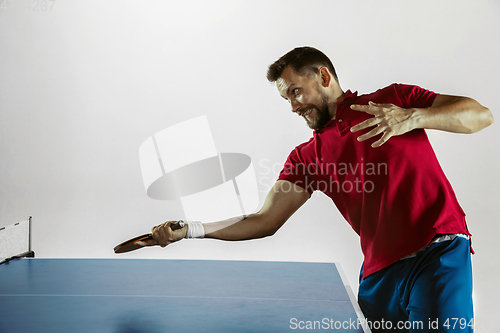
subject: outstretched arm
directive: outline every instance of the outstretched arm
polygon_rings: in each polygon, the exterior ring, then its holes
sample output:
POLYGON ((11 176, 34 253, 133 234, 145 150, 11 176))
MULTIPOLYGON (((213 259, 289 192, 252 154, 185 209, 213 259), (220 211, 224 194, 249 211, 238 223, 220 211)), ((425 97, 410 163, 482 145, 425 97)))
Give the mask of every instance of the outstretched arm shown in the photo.
POLYGON ((462 133, 469 134, 474 133, 492 124, 493 122, 493 117, 489 109, 480 104, 472 98, 447 95, 438 95, 430 108, 419 109, 415 109, 414 120, 416 128, 434 129, 457 133, 462 133))
MULTIPOLYGON (((309 197, 308 192, 304 189, 287 181, 279 180, 274 185, 267 196, 263 206, 259 212, 239 218, 233 218, 222 221, 202 224, 205 230, 205 237, 209 238, 232 241, 255 239, 273 235, 288 219, 296 210, 306 202, 309 197)), ((155 241, 147 245, 158 245, 165 246, 186 237, 187 227, 177 230, 171 230, 170 225, 171 221, 155 227, 151 230, 155 241)))
POLYGON ((357 111, 363 111, 373 115, 374 117, 352 127, 350 131, 354 132, 375 126, 372 130, 358 137, 358 141, 363 141, 372 137, 382 134, 381 138, 371 145, 377 148, 387 141, 390 137, 403 134, 417 128, 434 129, 457 133, 474 133, 488 126, 493 123, 493 117, 490 111, 472 98, 447 95, 437 95, 431 107, 427 108, 403 108, 390 104, 378 104, 371 102, 367 105, 352 105, 351 108, 357 111))

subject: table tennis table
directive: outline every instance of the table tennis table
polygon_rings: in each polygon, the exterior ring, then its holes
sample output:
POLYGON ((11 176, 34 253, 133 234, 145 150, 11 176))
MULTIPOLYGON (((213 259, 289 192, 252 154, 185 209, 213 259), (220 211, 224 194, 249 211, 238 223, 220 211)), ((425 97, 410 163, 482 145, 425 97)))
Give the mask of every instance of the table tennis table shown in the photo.
POLYGON ((350 288, 339 266, 331 263, 193 260, 143 259, 65 259, 21 258, 0 265, 0 332, 16 333, 23 332, 101 332, 128 333, 151 332, 279 332, 322 330, 358 332, 369 332, 350 288))

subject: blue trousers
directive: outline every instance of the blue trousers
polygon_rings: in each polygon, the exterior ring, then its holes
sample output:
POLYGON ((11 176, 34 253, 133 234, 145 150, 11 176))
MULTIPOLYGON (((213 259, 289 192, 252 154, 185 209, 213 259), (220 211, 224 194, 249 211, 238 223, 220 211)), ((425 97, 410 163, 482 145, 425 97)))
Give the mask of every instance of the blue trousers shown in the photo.
POLYGON ((470 247, 470 241, 457 236, 455 239, 434 244, 413 258, 401 260, 363 279, 361 270, 358 300, 360 306, 367 320, 367 325, 372 328, 372 332, 459 332, 466 333, 473 332, 472 273, 470 247))

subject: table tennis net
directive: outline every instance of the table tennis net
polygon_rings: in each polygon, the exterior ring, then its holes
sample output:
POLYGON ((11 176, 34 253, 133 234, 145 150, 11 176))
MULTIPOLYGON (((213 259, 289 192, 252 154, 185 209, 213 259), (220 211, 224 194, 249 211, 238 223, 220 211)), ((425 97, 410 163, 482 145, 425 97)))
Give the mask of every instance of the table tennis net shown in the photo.
POLYGON ((0 228, 0 264, 15 258, 22 257, 33 257, 34 253, 31 250, 30 234, 31 218, 0 228))

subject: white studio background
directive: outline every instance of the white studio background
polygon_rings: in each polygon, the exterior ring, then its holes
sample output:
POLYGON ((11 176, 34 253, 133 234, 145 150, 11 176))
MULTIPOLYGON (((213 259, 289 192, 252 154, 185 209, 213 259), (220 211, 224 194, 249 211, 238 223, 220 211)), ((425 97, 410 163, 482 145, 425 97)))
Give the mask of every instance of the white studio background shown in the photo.
MULTIPOLYGON (((500 2, 494 0, 402 1, 292 1, 177 1, 67 0, 45 1, 0 0, 0 227, 33 216, 33 247, 38 257, 78 257, 115 258, 112 248, 123 240, 148 231, 153 225, 183 216, 180 202, 152 200, 145 193, 139 164, 138 149, 142 142, 158 131, 191 118, 207 115, 218 151, 245 153, 253 159, 262 203, 289 152, 312 135, 302 119, 290 113, 288 105, 265 78, 267 66, 295 46, 313 45, 328 54, 336 67, 342 88, 366 94, 393 82, 416 84, 441 93, 471 96, 492 110, 497 123, 472 136, 429 131, 430 139, 467 215, 474 242, 475 301, 477 332, 489 332, 500 325, 493 321, 499 311, 498 265, 500 162, 498 153, 498 88, 500 48, 500 2)), ((272 238, 234 243, 209 240, 186 240, 165 248, 144 249, 119 258, 169 258, 340 262, 355 292, 362 258, 357 237, 327 197, 316 193, 272 238)))

